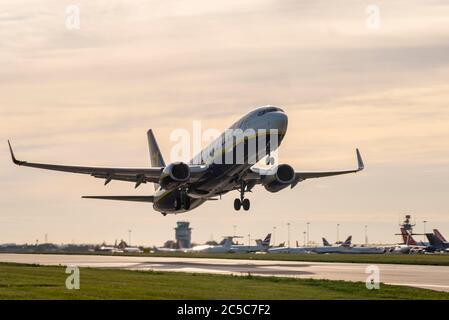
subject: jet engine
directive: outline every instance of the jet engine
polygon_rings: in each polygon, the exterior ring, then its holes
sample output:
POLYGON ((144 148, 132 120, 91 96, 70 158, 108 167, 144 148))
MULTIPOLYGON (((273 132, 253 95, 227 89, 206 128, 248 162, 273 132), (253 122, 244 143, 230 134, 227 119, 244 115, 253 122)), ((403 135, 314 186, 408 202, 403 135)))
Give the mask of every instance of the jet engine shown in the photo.
POLYGON ((190 177, 190 169, 188 165, 184 163, 180 162, 177 162, 170 164, 164 168, 161 174, 159 179, 159 183, 161 187, 167 190, 171 190, 176 188, 180 186, 184 183, 188 181, 190 177))
POLYGON ((286 164, 278 165, 276 172, 272 175, 264 176, 263 183, 266 190, 272 193, 277 192, 287 187, 293 183, 295 179, 295 171, 291 166, 286 164))

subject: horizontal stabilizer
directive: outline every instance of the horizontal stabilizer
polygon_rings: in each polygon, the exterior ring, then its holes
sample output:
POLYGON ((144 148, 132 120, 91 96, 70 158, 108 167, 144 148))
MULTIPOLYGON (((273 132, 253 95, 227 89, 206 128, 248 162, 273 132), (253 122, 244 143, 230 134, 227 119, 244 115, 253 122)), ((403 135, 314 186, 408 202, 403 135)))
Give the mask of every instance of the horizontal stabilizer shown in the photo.
POLYGON ((81 198, 92 199, 112 200, 127 201, 144 202, 148 202, 152 203, 154 200, 154 196, 84 196, 81 198))

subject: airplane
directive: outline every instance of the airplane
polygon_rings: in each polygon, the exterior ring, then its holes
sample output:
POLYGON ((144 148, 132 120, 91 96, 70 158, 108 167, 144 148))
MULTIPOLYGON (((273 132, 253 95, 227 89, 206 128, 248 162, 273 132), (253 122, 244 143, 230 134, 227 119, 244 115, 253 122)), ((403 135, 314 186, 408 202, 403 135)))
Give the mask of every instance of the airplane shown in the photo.
POLYGON ((444 243, 448 243, 448 242, 444 237, 439 231, 438 229, 433 229, 433 231, 435 235, 438 239, 444 243))
POLYGON ((324 237, 323 240, 323 246, 314 248, 313 252, 318 253, 329 253, 350 254, 377 254, 384 253, 386 249, 379 247, 356 246, 352 245, 352 236, 349 236, 345 241, 332 246, 324 237))
POLYGON ((313 248, 313 252, 318 253, 341 253, 344 249, 342 248, 346 248, 351 246, 352 242, 352 236, 349 236, 344 242, 338 243, 335 245, 327 245, 330 243, 325 239, 323 239, 327 241, 323 241, 323 246, 319 247, 315 247, 313 248))
POLYGON ((296 247, 292 247, 281 245, 281 246, 269 248, 267 251, 269 253, 295 253, 299 254, 308 253, 312 253, 312 252, 315 247, 300 246, 298 241, 296 241, 296 247))
POLYGON ((389 251, 393 253, 400 253, 404 254, 415 253, 424 253, 424 252, 429 250, 429 244, 422 242, 418 242, 413 238, 412 233, 408 230, 404 228, 400 228, 401 233, 400 234, 402 237, 404 243, 393 246, 389 251))
POLYGON ((434 228, 433 233, 426 233, 426 236, 429 241, 432 251, 445 252, 449 252, 449 244, 446 240, 438 230, 439 229, 435 229, 434 228))
POLYGON ((143 250, 137 247, 126 247, 122 250, 126 253, 143 253, 143 250))
POLYGON ((264 240, 259 239, 255 240, 256 242, 256 246, 246 245, 232 245, 231 247, 231 251, 237 253, 245 253, 258 252, 267 251, 269 247, 271 239, 271 233, 269 233, 265 238, 264 240))
POLYGON ((327 253, 378 253, 379 250, 369 247, 352 247, 352 236, 349 236, 344 242, 336 243, 335 245, 331 245, 324 237, 323 239, 323 246, 300 247, 297 242, 297 247, 280 247, 272 248, 267 251, 270 253, 318 253, 322 254, 327 253))
POLYGON ((115 196, 85 196, 81 198, 153 203, 154 210, 164 214, 175 214, 187 212, 196 208, 210 200, 218 200, 222 195, 235 190, 239 192, 240 196, 234 200, 234 209, 239 211, 242 207, 246 211, 250 209, 250 200, 244 196, 259 184, 272 194, 288 187, 293 188, 299 183, 309 179, 340 175, 359 172, 365 168, 360 152, 356 148, 357 169, 338 171, 306 172, 296 171, 288 164, 280 164, 274 165, 275 158, 270 154, 275 151, 281 143, 287 132, 288 116, 281 108, 273 106, 263 106, 251 111, 236 122, 188 163, 180 162, 174 162, 166 165, 151 128, 147 133, 150 157, 152 167, 137 168, 93 167, 60 165, 28 162, 16 159, 11 145, 8 139, 9 149, 13 163, 19 166, 83 174, 87 174, 96 178, 104 179, 104 185, 116 180, 135 183, 135 188, 146 183, 155 183, 156 190, 153 195, 115 196), (266 157, 266 165, 272 165, 272 169, 268 170, 257 168, 254 164, 266 157))
POLYGON ((119 244, 115 243, 114 246, 108 246, 104 243, 99 249, 98 247, 98 251, 104 252, 119 253, 124 253, 122 252, 129 253, 143 253, 143 250, 137 247, 132 247, 128 246, 128 244, 122 240, 119 244))
POLYGON ((312 253, 314 248, 315 247, 308 247, 302 246, 304 247, 299 246, 297 242, 296 245, 296 247, 288 247, 282 246, 270 248, 266 251, 271 254, 282 253, 294 253, 298 254, 307 253, 312 253))
POLYGON ((102 247, 98 248, 98 251, 103 252, 119 253, 123 253, 124 251, 115 247, 107 246, 101 246, 102 247))
POLYGON ((227 253, 234 252, 231 247, 232 245, 232 239, 235 237, 228 236, 230 237, 225 237, 225 240, 223 244, 219 245, 201 245, 188 249, 184 249, 184 252, 203 253, 227 253))
POLYGON ((179 252, 184 253, 231 253, 235 252, 231 249, 232 243, 233 236, 227 236, 222 244, 216 245, 199 245, 192 248, 168 248, 158 247, 160 248, 155 247, 153 248, 154 252, 171 253, 175 253, 179 252))

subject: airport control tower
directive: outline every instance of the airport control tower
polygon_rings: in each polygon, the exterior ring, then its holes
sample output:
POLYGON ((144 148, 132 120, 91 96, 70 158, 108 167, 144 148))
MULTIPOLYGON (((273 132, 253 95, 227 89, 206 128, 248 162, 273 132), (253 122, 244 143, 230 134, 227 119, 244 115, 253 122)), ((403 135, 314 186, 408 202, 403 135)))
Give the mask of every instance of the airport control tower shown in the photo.
POLYGON ((416 225, 411 223, 411 215, 407 215, 406 214, 404 222, 399 224, 400 227, 405 229, 408 233, 412 235, 413 233, 413 227, 416 225))
POLYGON ((186 221, 179 221, 177 222, 177 226, 175 229, 175 236, 178 247, 182 249, 189 248, 191 247, 191 230, 193 230, 189 227, 190 223, 186 221))

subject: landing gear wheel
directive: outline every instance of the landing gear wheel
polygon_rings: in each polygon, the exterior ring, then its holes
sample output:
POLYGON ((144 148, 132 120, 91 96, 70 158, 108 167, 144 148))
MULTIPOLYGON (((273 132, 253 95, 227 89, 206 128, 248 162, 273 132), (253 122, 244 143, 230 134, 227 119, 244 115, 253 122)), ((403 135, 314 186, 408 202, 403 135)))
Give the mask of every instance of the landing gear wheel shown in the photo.
POLYGON ((179 198, 175 198, 173 204, 175 210, 177 210, 181 209, 181 200, 179 198))
POLYGON ((186 197, 182 206, 183 206, 183 209, 188 210, 190 209, 191 202, 189 197, 186 197))
POLYGON ((248 211, 250 208, 250 200, 248 199, 244 199, 242 202, 242 206, 245 211, 248 211))
POLYGON ((234 201, 234 209, 237 211, 239 211, 242 205, 242 201, 241 203, 240 199, 236 198, 234 201))

